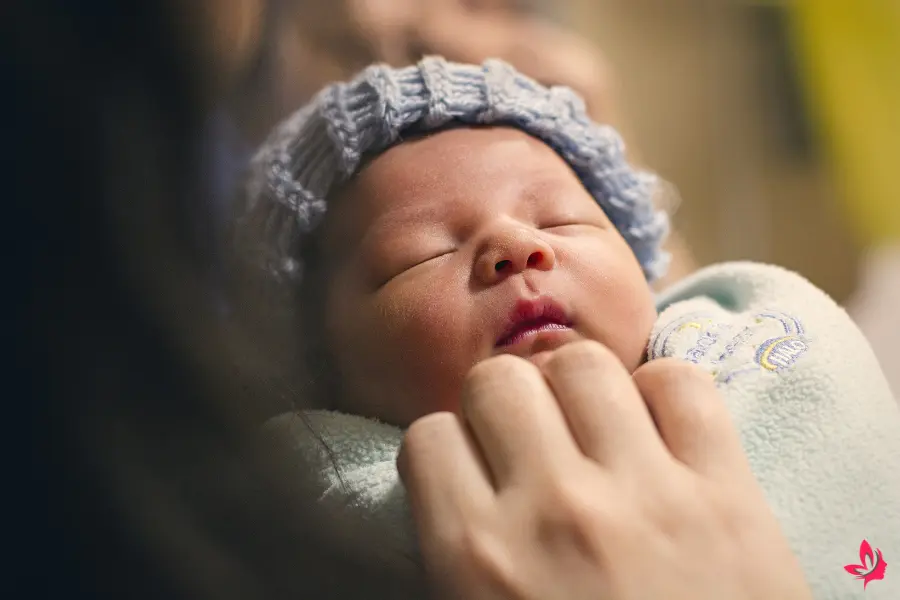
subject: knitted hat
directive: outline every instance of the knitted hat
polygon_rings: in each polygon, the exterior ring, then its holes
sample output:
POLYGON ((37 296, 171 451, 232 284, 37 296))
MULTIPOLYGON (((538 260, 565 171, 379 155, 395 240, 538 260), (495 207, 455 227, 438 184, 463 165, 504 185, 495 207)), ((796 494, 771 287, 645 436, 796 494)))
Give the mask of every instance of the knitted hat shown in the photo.
POLYGON ((611 127, 595 124, 587 117, 583 101, 567 87, 545 87, 522 75, 504 62, 490 59, 480 66, 455 64, 438 57, 426 58, 414 66, 396 69, 383 65, 370 66, 350 82, 333 84, 321 91, 314 100, 279 125, 252 160, 246 218, 258 224, 263 265, 279 279, 300 280, 303 263, 300 241, 323 219, 330 193, 354 174, 366 157, 382 152, 400 140, 403 133, 436 131, 454 124, 513 126, 543 141, 565 159, 633 250, 649 282, 665 273, 669 257, 659 248, 668 231, 668 217, 652 205, 657 179, 651 174, 633 170, 626 162, 622 140, 611 127))

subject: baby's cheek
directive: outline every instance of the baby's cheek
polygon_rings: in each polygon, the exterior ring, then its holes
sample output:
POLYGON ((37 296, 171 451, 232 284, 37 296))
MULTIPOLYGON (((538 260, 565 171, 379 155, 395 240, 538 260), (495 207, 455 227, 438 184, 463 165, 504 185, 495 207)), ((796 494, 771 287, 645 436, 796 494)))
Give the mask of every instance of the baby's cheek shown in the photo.
POLYGON ((400 392, 406 405, 405 412, 413 418, 440 410, 455 410, 462 381, 478 356, 468 302, 447 285, 420 285, 408 290, 401 290, 380 302, 377 311, 384 327, 377 353, 382 357, 390 354, 394 368, 388 369, 392 387, 400 392))
POLYGON ((656 311, 652 292, 639 267, 624 259, 614 260, 605 260, 603 269, 584 269, 580 274, 581 291, 590 290, 588 296, 582 298, 590 308, 588 313, 592 329, 598 340, 608 346, 629 369, 633 370, 640 364, 651 330, 656 318, 656 311))
POLYGON ((612 336, 616 347, 614 350, 621 360, 630 371, 638 367, 642 359, 656 316, 656 312, 652 294, 646 283, 642 280, 635 285, 629 286, 624 286, 615 297, 615 305, 613 311, 617 317, 611 320, 612 336))
POLYGON ((410 290, 402 290, 395 298, 395 307, 386 310, 384 314, 392 314, 397 327, 396 342, 405 347, 408 353, 418 362, 426 363, 430 369, 442 371, 452 370, 454 366, 462 362, 467 362, 472 351, 473 325, 470 317, 471 311, 468 301, 451 286, 437 284, 422 285, 410 290))

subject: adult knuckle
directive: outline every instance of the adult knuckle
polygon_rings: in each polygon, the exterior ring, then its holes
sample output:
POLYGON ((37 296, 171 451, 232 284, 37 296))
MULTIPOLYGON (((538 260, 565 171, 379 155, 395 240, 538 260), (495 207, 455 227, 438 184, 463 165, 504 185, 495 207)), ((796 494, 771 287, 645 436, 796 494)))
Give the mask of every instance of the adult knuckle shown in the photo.
POLYGON ((492 384, 498 381, 503 381, 510 377, 520 376, 535 367, 530 363, 518 357, 506 354, 502 354, 482 361, 473 366, 467 375, 465 383, 470 387, 475 387, 492 384))
POLYGON ((710 508, 705 494, 700 486, 691 485, 691 480, 686 478, 668 479, 657 494, 652 498, 646 498, 644 510, 668 534, 675 537, 685 529, 691 530, 703 525, 709 525, 708 512, 710 508))
POLYGON ((549 371, 557 371, 561 369, 579 369, 595 367, 598 365, 618 361, 613 352, 600 343, 592 340, 585 340, 567 344, 555 351, 546 364, 545 369, 549 371))
POLYGON ((440 439, 440 434, 456 424, 457 416, 447 412, 437 412, 419 418, 408 427, 403 439, 404 450, 408 453, 415 453, 424 447, 429 447, 433 445, 436 439, 440 439))
POLYGON ((634 373, 634 380, 641 389, 669 389, 675 386, 691 386, 703 391, 715 390, 715 386, 711 375, 696 365, 687 361, 669 357, 652 360, 641 367, 634 373))
POLYGON ((521 393, 529 393, 541 379, 540 373, 534 365, 518 357, 507 355, 502 355, 482 361, 472 368, 463 383, 460 400, 462 412, 470 418, 476 414, 487 412, 494 413, 504 407, 509 408, 508 404, 515 394, 512 390, 517 390, 521 393))
POLYGON ((672 387, 673 388, 662 388, 659 393, 663 394, 670 390, 675 395, 670 395, 668 399, 675 408, 669 413, 676 416, 682 428, 695 434, 700 434, 717 429, 721 424, 724 408, 716 402, 705 401, 696 397, 700 394, 685 389, 672 387))
POLYGON ((503 541, 494 532, 482 527, 466 526, 457 532, 454 555, 457 562, 469 576, 493 589, 500 589, 506 592, 505 597, 515 598, 520 595, 510 593, 519 589, 516 566, 503 541))
POLYGON ((579 535, 589 535, 592 531, 608 529, 614 520, 609 517, 608 511, 603 510, 600 499, 585 486, 576 481, 559 481, 548 485, 545 508, 546 514, 545 523, 561 530, 568 530, 579 535))
POLYGON ((497 544, 490 534, 480 527, 468 525, 460 528, 456 535, 455 549, 457 557, 471 567, 494 567, 495 563, 499 562, 497 553, 495 548, 497 544))
POLYGON ((726 416, 725 406, 711 376, 700 368, 690 363, 676 359, 660 359, 643 366, 634 374, 633 379, 638 389, 647 402, 661 411, 666 406, 667 410, 674 409, 681 423, 695 431, 703 431, 719 427, 726 416))
POLYGON ((586 561, 601 564, 609 559, 610 548, 615 546, 618 541, 630 538, 634 532, 635 518, 618 502, 609 500, 578 486, 557 484, 551 487, 537 525, 538 540, 544 547, 578 553, 586 561))

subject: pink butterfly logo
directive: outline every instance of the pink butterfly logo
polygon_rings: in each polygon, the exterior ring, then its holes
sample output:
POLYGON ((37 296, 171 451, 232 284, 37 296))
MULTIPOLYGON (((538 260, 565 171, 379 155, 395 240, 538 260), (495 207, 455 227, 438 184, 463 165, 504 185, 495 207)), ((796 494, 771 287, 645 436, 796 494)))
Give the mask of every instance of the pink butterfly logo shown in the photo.
POLYGON ((864 591, 869 582, 876 580, 883 580, 887 564, 884 560, 881 550, 876 548, 874 552, 867 540, 863 540, 860 546, 859 552, 860 564, 855 564, 845 565, 844 569, 849 573, 856 576, 856 579, 861 579, 864 583, 864 591))

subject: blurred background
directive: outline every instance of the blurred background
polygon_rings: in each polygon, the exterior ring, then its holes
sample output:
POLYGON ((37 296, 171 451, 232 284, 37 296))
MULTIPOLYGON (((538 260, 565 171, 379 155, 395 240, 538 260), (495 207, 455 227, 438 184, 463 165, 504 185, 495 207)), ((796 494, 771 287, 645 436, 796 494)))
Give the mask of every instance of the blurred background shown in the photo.
MULTIPOLYGON (((635 159, 659 173, 679 191, 680 202, 667 201, 674 211, 676 260, 670 282, 700 266, 718 261, 742 259, 775 263, 800 272, 850 310, 875 346, 892 378, 900 363, 891 341, 900 338, 900 265, 896 243, 900 234, 900 179, 895 175, 900 141, 900 1, 824 2, 813 0, 281 0, 272 4, 258 31, 268 56, 231 107, 232 123, 246 150, 258 143, 273 124, 329 81, 347 77, 374 60, 403 65, 426 53, 439 53, 456 60, 479 61, 492 55, 505 59, 542 82, 570 85, 585 95, 594 117, 620 127, 635 159)), ((243 42, 222 43, 227 52, 251 47, 254 27, 247 26, 250 0, 235 0, 235 19, 244 18, 243 42)), ((214 3, 220 19, 225 4, 214 3)))
POLYGON ((228 273, 223 250, 245 163, 270 129, 329 81, 348 77, 374 60, 404 65, 429 52, 466 62, 501 57, 543 83, 569 85, 584 95, 593 118, 619 127, 635 161, 656 171, 680 192, 661 199, 675 223, 673 281, 706 264, 737 259, 768 261, 800 272, 846 307, 870 341, 900 396, 900 180, 895 174, 900 153, 900 8, 898 0, 568 0, 166 0, 123 3, 112 0, 24 0, 0 4, 0 68, 12 106, 3 133, 12 160, 3 160, 8 277, 18 309, 7 321, 13 333, 5 418, 15 519, 17 575, 32 591, 94 589, 93 598, 316 598, 340 585, 355 585, 369 599, 380 571, 348 579, 342 549, 322 544, 315 506, 296 506, 284 488, 292 479, 246 449, 262 421, 298 398, 272 371, 280 347, 261 344, 229 318, 228 273))

